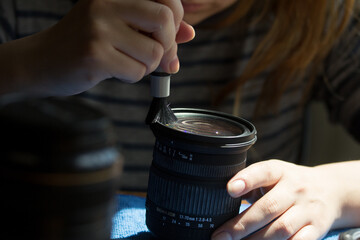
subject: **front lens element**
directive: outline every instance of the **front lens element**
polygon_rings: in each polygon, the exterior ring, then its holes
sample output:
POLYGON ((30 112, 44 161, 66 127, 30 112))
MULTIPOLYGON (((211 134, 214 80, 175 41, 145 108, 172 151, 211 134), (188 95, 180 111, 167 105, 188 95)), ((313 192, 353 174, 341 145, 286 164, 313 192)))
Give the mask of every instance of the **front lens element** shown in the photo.
POLYGON ((235 136, 240 135, 244 132, 242 125, 236 122, 222 117, 200 114, 195 115, 190 113, 180 113, 176 115, 179 121, 166 125, 170 128, 178 130, 187 133, 199 135, 204 136, 235 136))

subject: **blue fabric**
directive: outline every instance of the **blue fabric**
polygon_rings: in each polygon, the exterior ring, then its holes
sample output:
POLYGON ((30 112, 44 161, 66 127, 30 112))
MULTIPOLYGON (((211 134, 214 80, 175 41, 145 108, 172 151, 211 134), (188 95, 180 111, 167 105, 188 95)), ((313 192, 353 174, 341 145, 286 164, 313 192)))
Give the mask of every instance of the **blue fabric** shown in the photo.
MULTIPOLYGON (((122 240, 122 239, 135 240, 152 240, 154 239, 146 226, 145 221, 145 198, 133 196, 125 195, 117 195, 117 210, 113 218, 113 227, 111 237, 111 239, 122 240)), ((330 231, 323 240, 337 240, 340 232, 345 230, 330 231)), ((242 204, 240 211, 245 210, 249 205, 242 204)))

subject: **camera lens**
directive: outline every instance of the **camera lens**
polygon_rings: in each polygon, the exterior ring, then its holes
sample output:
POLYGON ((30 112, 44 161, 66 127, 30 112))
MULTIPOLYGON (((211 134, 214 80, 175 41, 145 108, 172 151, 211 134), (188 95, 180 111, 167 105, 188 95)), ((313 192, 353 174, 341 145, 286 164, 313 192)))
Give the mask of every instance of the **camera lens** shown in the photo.
POLYGON ((122 159, 115 146, 115 140, 111 123, 102 112, 77 98, 63 98, 36 99, 11 103, 0 108, 0 128, 2 143, 0 147, 1 156, 0 169, 0 187, 2 191, 2 196, 0 202, 0 211, 4 220, 1 225, 2 239, 73 240, 109 240, 112 224, 112 217, 115 211, 115 193, 119 186, 119 179, 121 172, 122 159))
POLYGON ((204 239, 208 240, 215 229, 225 222, 238 214, 242 198, 233 199, 227 192, 226 185, 232 176, 245 167, 247 151, 256 141, 256 129, 251 123, 243 119, 224 113, 198 109, 179 108, 173 110, 179 121, 166 125, 156 122, 150 126, 156 138, 153 154, 153 161, 150 169, 146 207, 146 223, 150 231, 156 236, 163 239, 204 239))

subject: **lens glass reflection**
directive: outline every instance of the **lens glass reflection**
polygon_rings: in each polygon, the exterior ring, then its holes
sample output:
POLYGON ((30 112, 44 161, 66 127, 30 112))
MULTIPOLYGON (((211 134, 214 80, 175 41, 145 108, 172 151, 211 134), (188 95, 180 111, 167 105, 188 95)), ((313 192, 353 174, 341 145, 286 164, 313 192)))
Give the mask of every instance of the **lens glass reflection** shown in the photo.
POLYGON ((175 122, 167 125, 165 125, 173 129, 188 133, 205 136, 237 136, 243 134, 244 130, 242 125, 234 121, 220 117, 202 114, 182 113, 180 114, 176 114, 177 119, 179 120, 175 122))

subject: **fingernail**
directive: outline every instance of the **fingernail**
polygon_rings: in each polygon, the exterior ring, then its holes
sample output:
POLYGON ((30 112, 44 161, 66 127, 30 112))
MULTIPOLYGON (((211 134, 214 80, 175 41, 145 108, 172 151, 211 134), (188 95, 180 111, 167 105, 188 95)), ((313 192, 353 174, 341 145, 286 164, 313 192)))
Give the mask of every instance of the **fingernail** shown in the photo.
POLYGON ((228 190, 229 194, 233 197, 238 197, 245 188, 245 182, 242 180, 236 180, 232 182, 228 185, 228 190))
POLYGON ((171 73, 177 73, 179 70, 180 66, 178 57, 176 57, 170 62, 169 66, 169 70, 170 68, 171 73))
POLYGON ((210 239, 212 240, 232 240, 232 239, 231 235, 227 232, 221 232, 217 234, 210 239))

